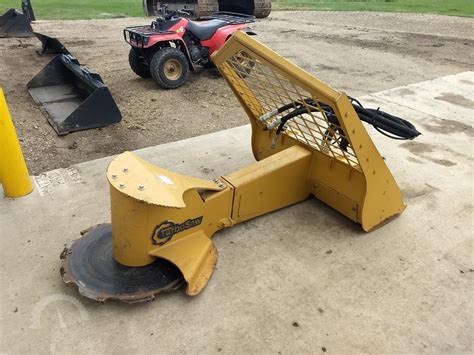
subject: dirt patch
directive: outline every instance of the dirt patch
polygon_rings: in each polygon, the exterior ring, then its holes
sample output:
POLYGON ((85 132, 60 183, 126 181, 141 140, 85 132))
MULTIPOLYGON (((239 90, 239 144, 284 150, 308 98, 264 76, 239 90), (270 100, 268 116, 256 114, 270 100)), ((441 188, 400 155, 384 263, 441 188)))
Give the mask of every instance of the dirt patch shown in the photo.
POLYGON ((439 165, 447 167, 451 167, 456 165, 456 163, 446 159, 440 159, 429 157, 425 157, 429 160, 439 165))
POLYGON ((448 134, 460 133, 464 133, 470 136, 474 136, 472 126, 468 125, 464 123, 453 120, 445 119, 431 119, 429 123, 423 123, 422 125, 429 131, 433 133, 448 134))
POLYGON ((404 196, 409 200, 417 198, 424 196, 427 196, 434 192, 439 191, 439 189, 428 184, 423 184, 425 185, 417 188, 415 188, 407 187, 402 190, 404 196))
MULTIPOLYGON (((39 56, 35 51, 41 48, 37 38, 19 39, 0 39, 0 78, 17 130, 30 171, 34 174, 109 155, 186 138, 246 124, 248 119, 224 80, 214 71, 204 71, 190 75, 188 83, 176 91, 162 91, 152 81, 139 78, 130 71, 128 63, 128 46, 123 40, 123 27, 150 23, 151 18, 126 18, 122 19, 79 21, 40 21, 33 24, 34 30, 58 38, 82 63, 100 74, 111 91, 123 116, 122 123, 101 129, 79 132, 62 137, 56 135, 26 89, 26 83, 51 60, 52 56, 39 56)), ((473 30, 469 19, 433 15, 327 12, 274 12, 268 19, 260 21, 251 27, 258 33, 258 39, 335 88, 357 96, 471 69, 471 47, 463 43, 473 44, 473 30)))
POLYGON ((85 46, 94 45, 95 43, 95 41, 89 40, 68 40, 67 42, 68 46, 85 46))
POLYGON ((461 82, 468 85, 474 85, 474 82, 467 80, 463 80, 465 79, 459 81, 461 82))
POLYGON ((393 93, 403 96, 416 95, 416 92, 407 88, 401 88, 399 89, 393 90, 393 93))
POLYGON ((443 93, 439 96, 435 97, 435 99, 444 101, 455 105, 469 109, 474 109, 474 102, 471 100, 463 96, 455 94, 447 93, 443 93))
POLYGON ((8 47, 11 49, 24 48, 33 47, 34 45, 29 43, 25 43, 20 40, 19 39, 19 43, 11 45, 8 47))
MULTIPOLYGON (((440 150, 440 148, 434 145, 425 143, 409 141, 404 143, 399 146, 408 150, 419 158, 425 159, 439 165, 446 167, 451 167, 456 165, 456 163, 447 159, 442 159, 433 157, 428 154, 440 150)), ((422 164, 423 162, 416 158, 408 157, 408 161, 409 160, 413 162, 422 164)), ((452 152, 449 148, 443 147, 443 150, 447 151, 452 152)))
POLYGON ((410 156, 408 157, 407 158, 408 161, 413 162, 419 164, 424 164, 424 162, 423 161, 413 157, 410 156))
POLYGON ((418 156, 422 156, 427 153, 430 153, 434 151, 436 147, 434 145, 425 143, 410 141, 400 144, 400 148, 401 147, 408 150, 413 154, 418 156))

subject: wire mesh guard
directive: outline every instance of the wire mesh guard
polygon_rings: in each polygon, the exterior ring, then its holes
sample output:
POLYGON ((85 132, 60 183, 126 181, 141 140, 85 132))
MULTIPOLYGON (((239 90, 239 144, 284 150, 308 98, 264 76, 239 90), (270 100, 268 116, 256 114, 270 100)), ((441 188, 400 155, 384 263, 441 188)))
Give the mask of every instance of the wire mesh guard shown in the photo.
MULTIPOLYGON (((359 162, 345 133, 339 122, 342 122, 330 102, 324 102, 320 94, 315 91, 310 93, 301 86, 291 80, 289 76, 273 64, 247 49, 242 49, 229 57, 220 68, 256 118, 272 111, 276 112, 280 108, 289 104, 295 107, 306 108, 305 112, 286 122, 282 133, 353 167, 360 170, 359 162)), ((275 114, 265 121, 267 127, 277 134, 277 128, 280 121, 287 112, 275 114)))

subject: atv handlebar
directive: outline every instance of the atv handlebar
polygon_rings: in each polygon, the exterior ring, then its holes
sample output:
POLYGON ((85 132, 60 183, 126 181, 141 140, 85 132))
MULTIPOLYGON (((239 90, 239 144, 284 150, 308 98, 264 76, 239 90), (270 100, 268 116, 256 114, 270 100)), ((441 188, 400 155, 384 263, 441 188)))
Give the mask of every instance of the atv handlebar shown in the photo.
POLYGON ((176 13, 187 16, 191 16, 192 14, 192 12, 184 9, 180 9, 176 11, 178 12, 176 13))
POLYGON ((172 19, 178 15, 191 16, 192 12, 185 9, 179 9, 175 11, 168 11, 168 7, 166 4, 162 4, 160 8, 160 14, 163 19, 167 21, 172 19))

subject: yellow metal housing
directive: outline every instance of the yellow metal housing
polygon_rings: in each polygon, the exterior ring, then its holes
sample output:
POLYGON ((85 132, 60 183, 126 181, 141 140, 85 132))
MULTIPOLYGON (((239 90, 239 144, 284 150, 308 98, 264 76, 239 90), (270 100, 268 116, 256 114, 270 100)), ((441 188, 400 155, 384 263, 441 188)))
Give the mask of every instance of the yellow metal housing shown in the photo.
MULTIPOLYGON (((121 154, 110 165, 107 172, 111 193, 113 252, 115 260, 124 265, 138 267, 152 263, 157 257, 168 260, 179 268, 188 284, 187 293, 193 296, 201 291, 212 274, 217 260, 217 252, 211 240, 215 232, 238 223, 299 202, 313 195, 357 223, 366 231, 370 231, 403 211, 405 207, 400 190, 345 94, 337 92, 243 33, 236 33, 213 58, 248 115, 252 126, 252 147, 257 162, 211 182, 177 174, 153 165, 130 153, 121 154), (337 124, 329 119, 322 107, 313 107, 305 113, 291 120, 283 134, 276 136, 276 128, 265 131, 259 117, 289 102, 298 102, 305 105, 320 102, 330 106, 337 117, 337 124), (342 148, 342 140, 348 143, 342 148)), ((277 120, 280 116, 276 115, 270 120, 277 120)))
MULTIPOLYGON (((252 126, 252 146, 255 158, 261 160, 294 145, 303 146, 313 152, 313 168, 311 172, 312 193, 318 198, 354 221, 360 223, 365 231, 370 231, 405 209, 400 190, 346 95, 333 89, 244 33, 238 31, 212 58, 248 115, 252 126), (276 130, 264 131, 264 126, 257 118, 284 105, 296 101, 320 112, 310 112, 290 121, 287 130, 280 136, 275 148, 271 147, 276 130), (338 125, 329 122, 328 117, 320 107, 311 107, 306 102, 308 98, 331 106, 337 117, 338 125), (342 138, 347 139, 349 143, 346 151, 341 149, 339 144, 342 138), (332 142, 328 140, 327 130, 330 130, 332 142)), ((272 117, 277 120, 279 115, 272 117)))

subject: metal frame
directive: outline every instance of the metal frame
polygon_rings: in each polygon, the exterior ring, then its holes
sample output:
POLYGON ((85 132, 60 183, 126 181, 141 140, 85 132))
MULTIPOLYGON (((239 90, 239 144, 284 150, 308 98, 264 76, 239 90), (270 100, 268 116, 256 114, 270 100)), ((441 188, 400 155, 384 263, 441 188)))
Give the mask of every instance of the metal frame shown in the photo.
POLYGON ((294 145, 301 145, 313 152, 312 193, 318 198, 356 222, 360 223, 365 231, 369 231, 384 223, 405 210, 401 192, 392 175, 345 94, 335 90, 247 35, 239 31, 211 58, 225 78, 248 115, 252 126, 252 147, 256 159, 260 160, 277 153, 294 145), (274 130, 264 132, 264 126, 257 118, 284 103, 289 99, 297 99, 293 96, 308 97, 323 102, 330 106, 336 114, 340 127, 349 143, 351 154, 341 153, 340 150, 318 144, 322 141, 315 139, 312 143, 308 138, 308 132, 314 133, 316 127, 322 128, 321 122, 326 121, 326 128, 329 124, 323 114, 318 117, 306 117, 301 120, 280 137, 276 149, 271 149, 274 130), (240 69, 235 69, 234 60, 239 53, 247 53, 247 66, 240 64, 240 69), (259 92, 258 80, 267 91, 266 93, 259 92), (313 120, 313 127, 308 127, 308 120, 313 120), (294 93, 288 93, 288 85, 294 93), (301 128, 306 123, 306 132, 301 128), (243 74, 242 67, 246 70, 243 74))
POLYGON ((258 162, 211 182, 180 175, 153 165, 129 153, 122 154, 111 163, 107 172, 111 195, 112 227, 115 260, 124 265, 137 267, 151 263, 157 258, 163 258, 177 265, 188 285, 187 292, 191 296, 200 292, 212 274, 218 255, 211 241, 212 236, 219 230, 278 209, 300 202, 313 195, 356 222, 366 231, 376 228, 402 212, 405 208, 400 190, 345 94, 332 89, 244 33, 238 32, 212 58, 249 116, 252 127, 252 148, 258 162), (294 95, 307 96, 331 106, 337 116, 340 127, 351 150, 352 158, 345 154, 334 154, 342 149, 327 145, 322 139, 309 141, 306 136, 321 127, 329 127, 330 123, 322 111, 316 118, 311 114, 297 122, 280 137, 276 147, 272 148, 275 130, 266 131, 258 118, 283 102, 294 99, 294 95), (270 91, 262 94, 263 87, 270 91), (308 123, 312 118, 313 128, 308 123), (193 224, 198 219, 203 223, 193 224))
MULTIPOLYGON (((252 148, 257 162, 213 181, 208 181, 180 175, 149 163, 131 153, 123 153, 112 161, 107 170, 111 199, 113 259, 122 265, 136 267, 152 264, 157 258, 169 261, 180 270, 187 284, 187 295, 196 295, 205 287, 215 268, 217 253, 211 239, 217 231, 258 216, 298 203, 313 195, 369 231, 385 223, 405 209, 400 190, 345 94, 336 91, 245 34, 238 31, 212 58, 247 113, 252 126, 252 148), (260 118, 287 102, 297 102, 301 105, 313 105, 312 109, 292 120, 283 134, 277 136, 274 128, 265 131, 279 116, 273 115, 268 126, 260 118), (328 105, 337 117, 328 118, 328 114, 320 105, 328 105)), ((69 251, 74 255, 74 247, 69 251)))

